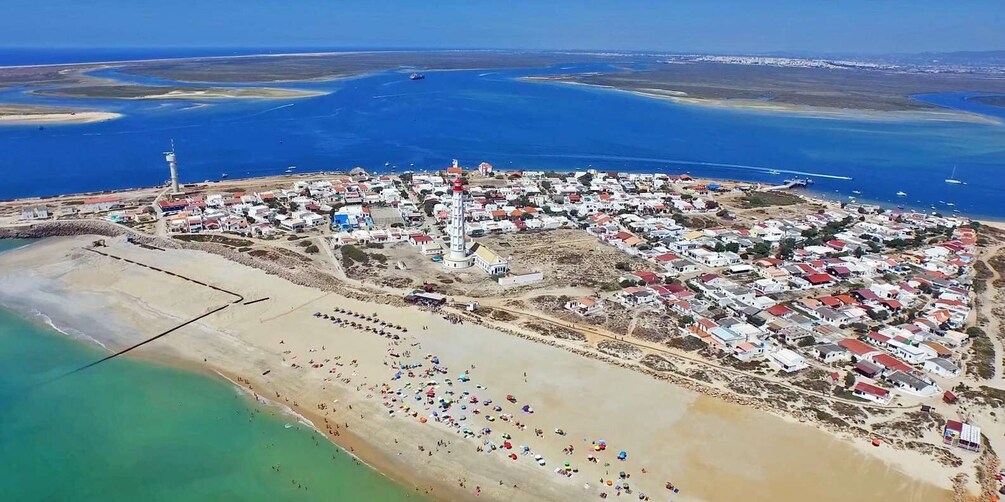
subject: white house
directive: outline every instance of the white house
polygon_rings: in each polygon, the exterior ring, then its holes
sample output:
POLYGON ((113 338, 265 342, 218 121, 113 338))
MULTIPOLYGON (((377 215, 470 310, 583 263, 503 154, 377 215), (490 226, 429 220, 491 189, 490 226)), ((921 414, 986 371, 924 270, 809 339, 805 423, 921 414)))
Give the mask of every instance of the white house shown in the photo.
POLYGON ((777 366, 783 371, 790 373, 795 372, 808 367, 806 360, 801 356, 795 352, 789 349, 782 349, 772 353, 769 356, 772 363, 777 366))
POLYGON ((924 379, 918 376, 902 371, 897 371, 885 377, 896 389, 909 394, 926 397, 934 395, 941 390, 938 385, 933 382, 924 379))
POLYGON ((582 297, 568 302, 567 302, 564 307, 576 314, 584 317, 601 311, 603 308, 601 300, 588 297, 582 297))
POLYGON ((509 266, 508 262, 486 247, 478 243, 474 243, 469 250, 474 256, 474 263, 485 272, 490 275, 503 275, 509 271, 509 266))
POLYGON ((940 357, 938 357, 925 361, 924 370, 934 374, 949 378, 955 377, 960 375, 960 368, 951 360, 940 357))
POLYGON ((863 382, 857 382, 852 393, 857 397, 881 404, 888 404, 892 397, 889 391, 885 389, 863 382))
POLYGON ((851 357, 850 352, 840 345, 832 343, 828 343, 812 347, 813 354, 817 359, 826 363, 831 363, 845 361, 850 361, 851 357))

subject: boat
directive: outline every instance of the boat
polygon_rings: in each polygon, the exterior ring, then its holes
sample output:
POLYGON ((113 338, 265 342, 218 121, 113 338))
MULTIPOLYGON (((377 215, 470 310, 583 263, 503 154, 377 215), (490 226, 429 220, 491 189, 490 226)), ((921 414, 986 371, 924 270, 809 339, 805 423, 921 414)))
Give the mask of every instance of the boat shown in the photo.
POLYGON ((769 169, 768 174, 774 175, 778 175, 781 174, 780 171, 776 170, 770 170, 769 169))
POLYGON ((292 425, 288 423, 284 425, 285 430, 286 429, 288 429, 292 428, 292 425))
POLYGON ((862 193, 861 191, 857 190, 853 190, 852 193, 858 195, 862 193))
POLYGON ((797 177, 792 178, 783 180, 785 184, 790 184, 796 186, 807 186, 813 184, 813 180, 808 178, 802 179, 797 177))
POLYGON ((296 166, 290 166, 286 168, 285 172, 288 173, 292 173, 295 169, 296 171, 296 166))
POLYGON ((907 193, 902 191, 899 191, 895 194, 899 197, 906 197, 907 195, 907 193))
POLYGON ((409 77, 410 80, 421 80, 425 78, 424 74, 418 73, 412 73, 409 77))
POLYGON ((944 180, 946 183, 953 184, 963 184, 963 182, 955 178, 956 170, 956 166, 954 166, 953 170, 950 177, 944 180))
POLYGON ((226 173, 222 173, 221 175, 221 179, 225 179, 228 178, 229 175, 226 173))

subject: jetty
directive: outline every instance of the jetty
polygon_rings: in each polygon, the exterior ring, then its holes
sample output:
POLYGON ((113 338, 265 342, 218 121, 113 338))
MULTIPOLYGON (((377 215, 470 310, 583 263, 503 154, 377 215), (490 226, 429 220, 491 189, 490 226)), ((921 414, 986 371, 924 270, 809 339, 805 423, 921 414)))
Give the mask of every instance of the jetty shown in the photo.
POLYGON ((812 180, 795 178, 794 179, 786 180, 784 184, 780 185, 772 186, 764 189, 761 191, 771 191, 786 190, 794 188, 802 188, 806 187, 811 184, 812 184, 812 180))

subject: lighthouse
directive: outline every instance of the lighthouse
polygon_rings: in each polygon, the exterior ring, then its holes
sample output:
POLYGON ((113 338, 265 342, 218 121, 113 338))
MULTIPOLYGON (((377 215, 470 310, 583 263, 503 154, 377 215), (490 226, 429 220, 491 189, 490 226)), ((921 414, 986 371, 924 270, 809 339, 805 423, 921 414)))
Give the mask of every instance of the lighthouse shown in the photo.
POLYGON ((167 152, 164 152, 166 160, 169 166, 171 189, 172 193, 179 193, 179 185, 175 151, 173 139, 171 142, 171 150, 167 152))
POLYGON ((452 202, 450 220, 448 231, 450 240, 449 250, 442 263, 444 268, 452 270, 470 268, 473 263, 473 258, 468 256, 465 240, 465 219, 463 185, 461 178, 456 178, 453 183, 452 192, 452 202))

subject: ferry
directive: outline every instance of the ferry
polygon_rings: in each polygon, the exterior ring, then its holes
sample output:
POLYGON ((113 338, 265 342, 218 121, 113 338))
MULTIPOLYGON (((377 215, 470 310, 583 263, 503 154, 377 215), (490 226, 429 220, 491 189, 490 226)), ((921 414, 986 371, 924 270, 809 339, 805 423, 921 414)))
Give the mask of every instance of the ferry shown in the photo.
POLYGON ((809 178, 803 179, 796 177, 784 180, 784 183, 788 184, 792 184, 796 186, 807 186, 813 184, 813 180, 809 178))
POLYGON ((955 178, 956 168, 956 166, 954 166, 953 170, 950 177, 944 180, 946 183, 953 184, 963 184, 963 182, 955 178))
POLYGON ((421 80, 425 78, 424 74, 418 73, 412 73, 409 77, 410 80, 421 80))

